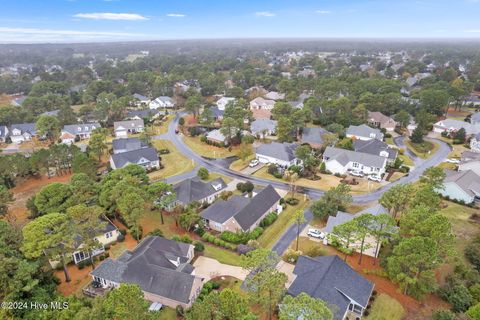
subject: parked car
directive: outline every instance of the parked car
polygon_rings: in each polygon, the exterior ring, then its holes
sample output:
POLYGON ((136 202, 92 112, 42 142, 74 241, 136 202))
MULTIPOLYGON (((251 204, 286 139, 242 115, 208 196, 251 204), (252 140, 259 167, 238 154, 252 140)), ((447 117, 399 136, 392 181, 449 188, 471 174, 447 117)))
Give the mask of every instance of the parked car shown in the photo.
POLYGON ((455 164, 459 164, 460 162, 460 160, 456 159, 449 159, 451 158, 447 159, 446 158, 445 162, 455 164))
POLYGON ((383 179, 379 176, 375 175, 372 175, 368 176, 368 179, 372 181, 379 182, 383 181, 381 180, 383 179))
POLYGON ((353 176, 359 177, 363 177, 364 176, 362 172, 360 171, 352 171, 349 173, 353 176))
POLYGON ((315 238, 324 239, 326 234, 317 229, 309 229, 307 235, 315 238))
POLYGON ((260 162, 256 159, 255 159, 251 161, 250 160, 249 167, 254 167, 258 165, 259 163, 260 162))

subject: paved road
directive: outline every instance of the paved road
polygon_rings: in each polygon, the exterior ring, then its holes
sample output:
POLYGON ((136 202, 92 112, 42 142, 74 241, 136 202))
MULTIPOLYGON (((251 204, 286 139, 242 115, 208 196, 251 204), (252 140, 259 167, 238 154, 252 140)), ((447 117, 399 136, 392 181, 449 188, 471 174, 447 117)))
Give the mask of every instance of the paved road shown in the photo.
MULTIPOLYGON (((293 224, 285 231, 281 238, 277 241, 275 245, 273 246, 272 251, 274 251, 281 257, 286 250, 287 250, 290 245, 296 238, 297 232, 297 228, 296 224, 293 224)), ((310 222, 313 218, 313 214, 308 209, 304 211, 305 223, 300 226, 300 230, 303 230, 310 222)))
POLYGON ((405 136, 399 136, 394 138, 393 139, 393 140, 396 146, 400 148, 405 150, 405 154, 410 157, 413 161, 415 166, 416 166, 422 163, 424 161, 420 158, 407 147, 404 143, 405 136))
MULTIPOLYGON (((219 173, 235 179, 239 179, 248 180, 255 184, 262 185, 266 185, 270 184, 277 188, 289 190, 289 184, 281 182, 273 181, 252 176, 228 169, 222 161, 209 159, 202 157, 191 150, 182 140, 181 135, 175 134, 175 130, 178 124, 178 120, 183 114, 177 113, 175 119, 169 124, 168 132, 160 136, 154 137, 154 139, 158 138, 171 140, 179 151, 187 157, 194 160, 200 166, 206 167, 210 171, 219 173)), ((415 181, 420 177, 424 170, 430 167, 435 166, 442 162, 448 155, 451 151, 451 147, 442 141, 437 139, 429 139, 433 140, 440 145, 439 150, 429 158, 420 162, 410 174, 371 193, 360 195, 354 195, 352 200, 356 203, 366 203, 377 200, 386 191, 397 184, 408 183, 415 181)), ((325 193, 317 189, 303 187, 304 191, 310 198, 315 199, 320 197, 325 193)), ((183 175, 187 177, 189 173, 183 175)))

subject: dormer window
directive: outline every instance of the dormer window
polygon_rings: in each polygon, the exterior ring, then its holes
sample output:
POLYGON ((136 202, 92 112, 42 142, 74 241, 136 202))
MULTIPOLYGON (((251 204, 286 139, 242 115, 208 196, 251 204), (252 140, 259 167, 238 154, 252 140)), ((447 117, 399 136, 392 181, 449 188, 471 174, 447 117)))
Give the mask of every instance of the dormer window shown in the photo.
POLYGON ((86 131, 88 131, 88 127, 86 125, 85 130, 86 131))
POLYGON ((222 187, 222 184, 220 183, 216 184, 212 184, 212 188, 213 187, 215 191, 219 191, 222 187))
POLYGON ((376 134, 374 133, 370 133, 369 137, 370 135, 370 138, 375 138, 376 136, 376 134))
POLYGON ((77 127, 77 131, 80 132, 81 131, 81 127, 77 127))

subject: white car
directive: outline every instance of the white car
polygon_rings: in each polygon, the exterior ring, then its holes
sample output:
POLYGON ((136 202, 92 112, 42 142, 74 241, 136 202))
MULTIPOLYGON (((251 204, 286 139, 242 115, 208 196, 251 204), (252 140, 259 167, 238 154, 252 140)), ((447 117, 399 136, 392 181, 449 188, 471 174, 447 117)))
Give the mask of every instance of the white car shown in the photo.
POLYGON ((309 229, 307 235, 316 238, 323 239, 325 238, 325 234, 319 230, 317 229, 309 229))
POLYGON ((379 182, 383 181, 382 180, 380 176, 375 175, 371 175, 367 177, 369 178, 368 179, 372 181, 379 182))
POLYGON ((359 177, 363 177, 363 173, 360 171, 352 171, 349 173, 353 176, 359 177))
POLYGON ((460 162, 460 160, 456 159, 446 159, 445 162, 455 164, 459 164, 460 162))
POLYGON ((260 162, 256 159, 255 159, 251 161, 250 160, 249 167, 254 167, 258 165, 259 163, 260 162))

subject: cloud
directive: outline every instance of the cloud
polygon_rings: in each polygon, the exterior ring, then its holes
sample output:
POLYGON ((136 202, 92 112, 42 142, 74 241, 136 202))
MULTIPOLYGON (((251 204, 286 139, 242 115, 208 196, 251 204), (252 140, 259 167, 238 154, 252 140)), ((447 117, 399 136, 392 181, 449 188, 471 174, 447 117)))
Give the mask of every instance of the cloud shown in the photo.
POLYGON ((186 17, 186 15, 185 14, 177 13, 168 13, 170 14, 166 14, 166 16, 171 17, 178 17, 183 18, 181 17, 186 17))
POLYGON ((266 11, 262 11, 260 12, 255 12, 255 15, 259 17, 272 17, 276 16, 276 14, 272 12, 266 11))
POLYGON ((79 13, 74 15, 74 17, 79 18, 87 19, 100 20, 124 20, 133 21, 144 20, 148 20, 150 19, 146 17, 138 14, 130 13, 79 13))
POLYGON ((469 30, 464 30, 465 33, 480 33, 480 29, 467 29, 469 30))
POLYGON ((319 14, 329 14, 332 12, 328 10, 316 10, 315 12, 319 14))

